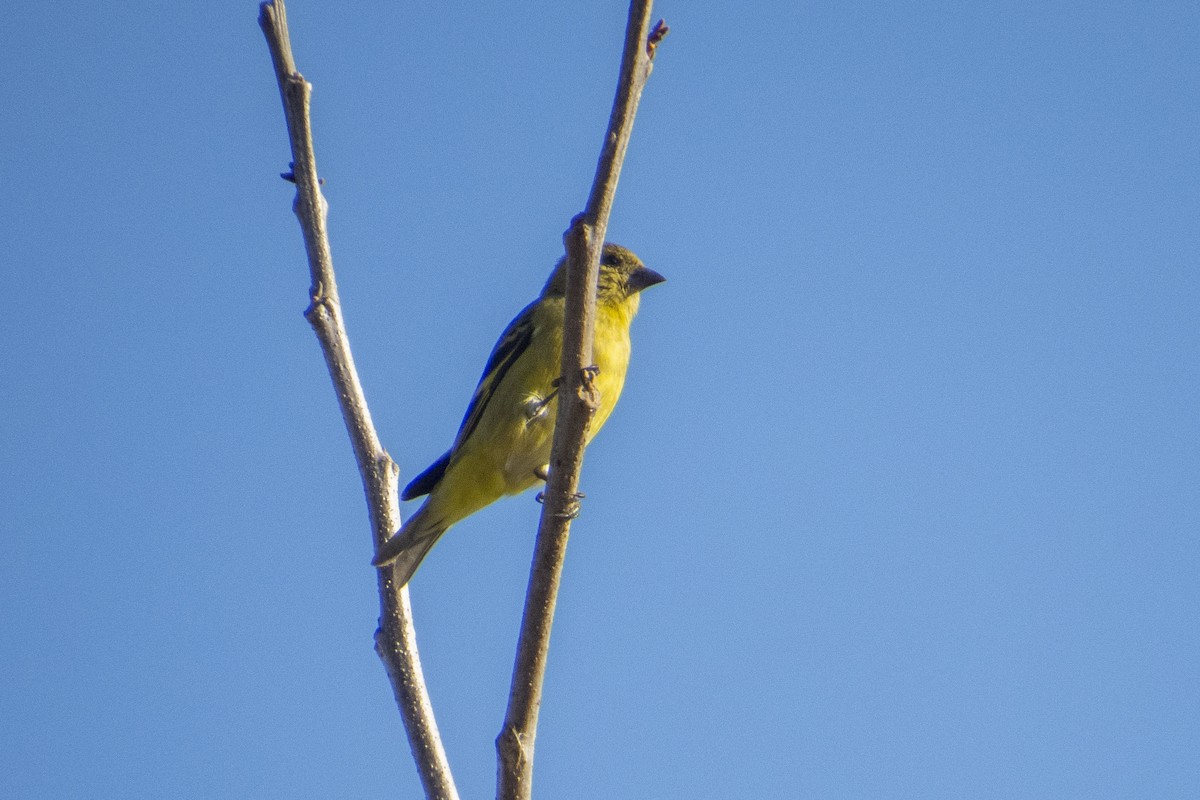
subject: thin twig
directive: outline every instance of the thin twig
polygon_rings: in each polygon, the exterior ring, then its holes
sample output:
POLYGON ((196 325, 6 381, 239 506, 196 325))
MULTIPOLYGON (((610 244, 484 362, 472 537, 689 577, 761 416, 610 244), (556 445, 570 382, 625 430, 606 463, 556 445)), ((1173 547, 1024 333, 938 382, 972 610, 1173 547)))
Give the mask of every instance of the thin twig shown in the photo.
POLYGON ((585 211, 576 217, 564 236, 568 261, 561 381, 550 466, 505 720, 496 742, 498 757, 497 799, 502 800, 530 800, 535 740, 551 631, 571 520, 578 512, 578 488, 587 431, 598 403, 591 372, 596 294, 600 258, 613 199, 640 97, 651 70, 654 50, 668 29, 661 21, 650 31, 652 0, 632 0, 617 91, 598 166, 585 211))
MULTIPOLYGON (((296 183, 297 193, 294 208, 301 225, 311 272, 310 305, 304 314, 315 331, 327 363, 362 479, 376 548, 400 528, 398 497, 398 469, 378 440, 358 377, 342 318, 326 227, 327 204, 320 190, 312 141, 309 111, 311 86, 295 69, 283 0, 275 0, 261 4, 259 22, 268 42, 283 102, 293 157, 292 171, 287 177, 296 183)), ((375 636, 375 649, 384 663, 409 737, 410 746, 428 799, 457 800, 458 796, 439 735, 421 670, 407 589, 395 586, 389 569, 379 570, 380 620, 375 636)))

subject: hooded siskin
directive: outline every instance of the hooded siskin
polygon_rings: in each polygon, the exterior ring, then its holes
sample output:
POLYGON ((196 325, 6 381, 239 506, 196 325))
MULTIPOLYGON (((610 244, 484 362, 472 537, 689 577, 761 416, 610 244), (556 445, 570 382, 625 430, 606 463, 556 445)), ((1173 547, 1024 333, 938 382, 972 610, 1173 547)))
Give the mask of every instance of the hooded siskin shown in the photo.
MULTIPOLYGON (((538 298, 510 323, 492 351, 451 449, 417 477, 403 490, 402 500, 428 495, 423 505, 378 552, 373 562, 377 568, 394 563, 394 579, 399 586, 407 583, 431 548, 450 526, 503 496, 520 493, 542 481, 547 471, 557 409, 555 384, 560 374, 566 269, 564 258, 556 266, 538 298)), ((665 279, 645 266, 630 250, 608 243, 603 248, 598 280, 593 359, 599 370, 594 382, 601 398, 588 433, 588 442, 599 431, 612 411, 623 388, 630 352, 629 327, 638 310, 640 291, 665 279)))

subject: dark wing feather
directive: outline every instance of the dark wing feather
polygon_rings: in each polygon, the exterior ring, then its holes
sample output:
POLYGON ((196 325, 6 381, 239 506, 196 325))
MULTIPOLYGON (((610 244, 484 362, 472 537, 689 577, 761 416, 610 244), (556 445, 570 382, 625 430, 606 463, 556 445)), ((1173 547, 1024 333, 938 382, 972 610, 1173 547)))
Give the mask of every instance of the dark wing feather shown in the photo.
POLYGON ((510 368, 528 348, 534 336, 534 311, 538 300, 525 308, 508 326, 493 349, 462 422, 451 453, 461 448, 473 432, 480 421, 492 396, 510 368))
POLYGON ((409 483, 401 494, 401 499, 405 501, 428 494, 440 481, 444 475, 449 462, 451 453, 448 451, 409 483))

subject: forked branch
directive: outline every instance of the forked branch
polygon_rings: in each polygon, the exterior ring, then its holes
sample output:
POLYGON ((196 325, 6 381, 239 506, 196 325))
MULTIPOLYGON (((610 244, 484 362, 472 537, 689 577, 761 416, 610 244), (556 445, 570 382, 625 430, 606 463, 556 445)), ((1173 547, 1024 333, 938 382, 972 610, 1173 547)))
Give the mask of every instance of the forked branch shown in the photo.
MULTIPOLYGON (((376 548, 401 527, 398 499, 398 470, 378 439, 355 368, 341 312, 326 227, 327 204, 321 192, 314 155, 309 114, 311 86, 295 68, 283 0, 273 0, 260 5, 259 23, 267 39, 282 98, 292 151, 292 172, 285 176, 295 182, 297 190, 294 209, 300 221, 311 273, 310 305, 305 313, 317 336, 331 376, 363 483, 376 548)), ((375 635, 375 649, 384 663, 408 734, 410 745, 427 797, 439 800, 457 800, 458 796, 436 725, 421 670, 407 589, 395 586, 390 568, 377 571, 381 621, 375 635)))

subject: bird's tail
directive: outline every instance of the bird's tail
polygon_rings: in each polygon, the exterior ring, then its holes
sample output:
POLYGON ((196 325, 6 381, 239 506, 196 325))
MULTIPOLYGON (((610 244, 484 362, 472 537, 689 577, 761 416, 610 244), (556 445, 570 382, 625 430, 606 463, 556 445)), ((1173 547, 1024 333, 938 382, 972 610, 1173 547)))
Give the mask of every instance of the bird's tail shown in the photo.
POLYGON ((372 563, 378 568, 393 564, 393 579, 398 587, 407 584, 433 546, 445 532, 448 526, 436 519, 430 519, 427 505, 421 508, 404 524, 399 532, 384 543, 379 549, 372 563))

